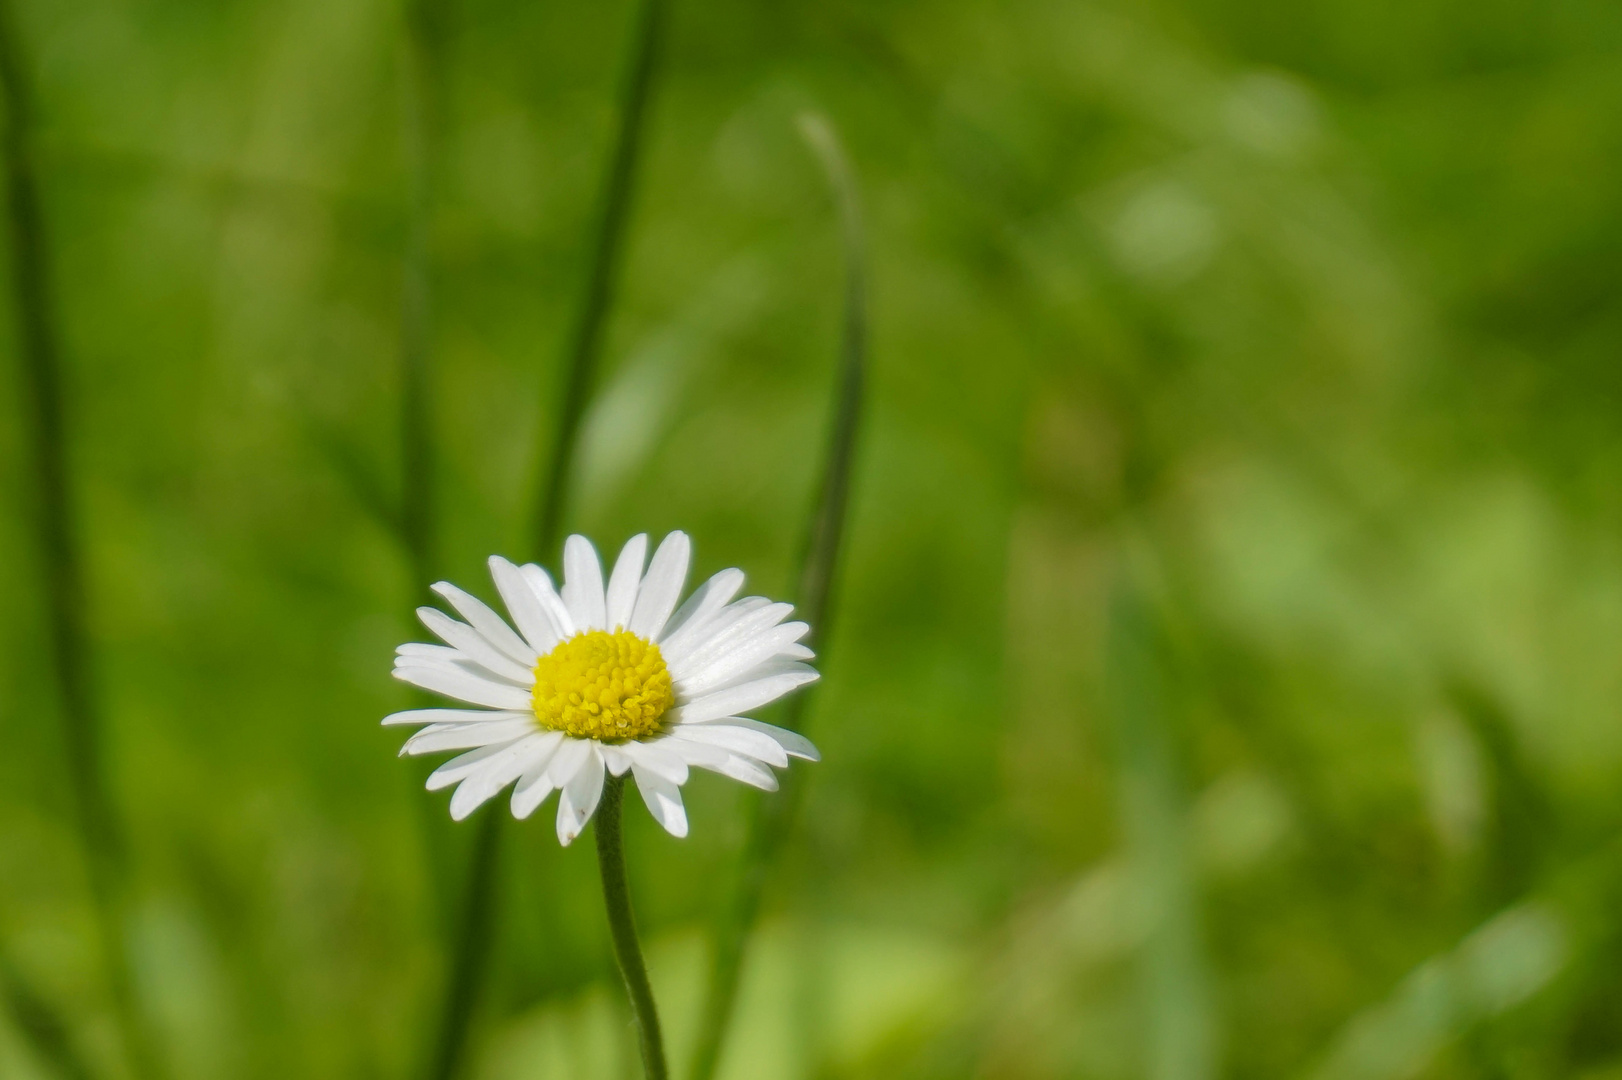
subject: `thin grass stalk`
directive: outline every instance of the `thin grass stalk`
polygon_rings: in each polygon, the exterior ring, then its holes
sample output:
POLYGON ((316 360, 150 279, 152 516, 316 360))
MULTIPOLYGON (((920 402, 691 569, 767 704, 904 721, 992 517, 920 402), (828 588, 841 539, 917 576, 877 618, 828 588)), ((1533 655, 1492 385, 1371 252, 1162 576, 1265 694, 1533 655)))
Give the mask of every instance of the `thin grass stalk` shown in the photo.
MULTIPOLYGON (((867 359, 868 332, 865 233, 856 178, 832 123, 820 113, 805 113, 799 119, 801 133, 817 157, 835 199, 841 221, 846 275, 839 369, 833 415, 815 502, 799 553, 797 607, 812 628, 809 640, 827 637, 840 550, 847 516, 856 438, 860 420, 867 359)), ((765 887, 776 855, 793 826, 802 797, 803 782, 798 771, 786 774, 777 797, 755 800, 734 893, 719 929, 688 1080, 711 1080, 717 1068, 736 1000, 743 960, 757 921, 765 887)), ((812 692, 791 696, 779 717, 782 725, 799 731, 812 692)))
MULTIPOLYGON (((604 322, 612 304, 646 127, 646 117, 666 22, 666 0, 640 0, 619 100, 618 121, 610 161, 603 180, 579 311, 564 353, 562 388, 556 399, 552 445, 542 468, 533 535, 535 556, 545 558, 561 541, 581 423, 589 398, 601 349, 604 322)), ((441 1032, 428 1075, 431 1080, 452 1080, 460 1068, 493 934, 495 887, 504 815, 489 809, 479 816, 466 884, 463 911, 441 1023, 441 1032)))
POLYGON ((48 617, 50 662, 60 698, 69 786, 84 849, 106 980, 131 1066, 137 1076, 152 1078, 163 1075, 155 1045, 137 1006, 125 932, 124 862, 119 833, 104 773, 102 730, 84 621, 85 601, 80 538, 71 495, 60 356, 54 318, 50 263, 36 172, 31 88, 9 3, 0 3, 0 87, 8 114, 0 147, 6 178, 11 270, 24 418, 37 486, 37 528, 48 617))
POLYGON ((606 781, 593 823, 606 909, 616 960, 624 982, 637 1031, 646 1080, 669 1080, 658 1014, 637 933, 629 891, 622 841, 622 814, 624 777, 609 775, 606 781))

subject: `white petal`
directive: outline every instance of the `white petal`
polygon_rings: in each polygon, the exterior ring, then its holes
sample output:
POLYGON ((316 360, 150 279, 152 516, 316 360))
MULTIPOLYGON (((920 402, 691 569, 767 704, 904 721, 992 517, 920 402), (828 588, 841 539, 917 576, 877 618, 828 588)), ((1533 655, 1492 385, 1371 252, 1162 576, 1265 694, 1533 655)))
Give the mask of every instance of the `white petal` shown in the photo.
POLYGON ((466 674, 494 683, 518 688, 527 691, 531 690, 534 682, 532 677, 522 680, 499 674, 476 662, 454 649, 445 646, 442 652, 431 654, 414 651, 408 654, 397 656, 393 666, 395 670, 410 669, 437 670, 454 674, 466 674))
POLYGON ((678 757, 687 765, 713 768, 724 764, 731 752, 712 744, 686 738, 682 730, 678 728, 672 735, 658 742, 659 747, 678 757))
POLYGON ((587 759, 594 744, 591 740, 566 736, 548 766, 548 777, 553 787, 561 789, 567 784, 587 759))
POLYGON ((691 729, 678 729, 678 731, 660 743, 680 756, 691 766, 707 769, 768 791, 775 791, 779 787, 776 777, 764 764, 747 756, 710 743, 688 738, 691 729))
POLYGON ((699 767, 707 769, 765 791, 776 791, 779 787, 778 780, 769 768, 758 762, 738 754, 729 754, 720 764, 699 763, 699 767))
POLYGON ((632 758, 627 754, 622 746, 605 743, 600 743, 598 748, 608 772, 614 776, 621 776, 632 767, 632 758))
POLYGON ((586 739, 588 752, 586 760, 562 787, 557 820, 557 834, 561 844, 567 846, 580 834, 597 806, 604 784, 604 765, 596 743, 586 739))
POLYGON ((718 691, 695 700, 681 707, 680 723, 700 723, 722 717, 745 712, 775 700, 799 686, 815 680, 819 676, 812 669, 804 671, 773 675, 718 691))
POLYGON ((759 681, 774 676, 791 674, 804 675, 812 682, 818 675, 817 671, 801 662, 779 657, 756 664, 716 684, 701 693, 693 692, 690 683, 678 681, 674 685, 681 700, 692 700, 751 682, 759 681))
POLYGON ((393 673, 396 678, 421 688, 469 703, 504 710, 522 711, 531 707, 532 696, 529 691, 504 683, 481 677, 469 671, 457 671, 425 666, 396 667, 393 673))
POLYGON ((447 582, 439 582, 431 587, 441 596, 492 645, 517 663, 532 668, 539 657, 534 650, 515 633, 502 618, 476 597, 447 582))
POLYGON ((519 569, 526 583, 539 599, 557 628, 561 640, 574 636, 577 630, 573 619, 545 569, 536 564, 524 564, 519 569))
POLYGON ((506 747, 480 766, 459 785, 450 802, 450 814, 453 820, 460 821, 506 786, 514 781, 544 755, 548 745, 541 734, 526 737, 506 747))
POLYGON ((482 764, 519 740, 515 740, 511 743, 489 745, 463 754, 438 767, 428 778, 425 786, 428 791, 436 791, 460 781, 479 769, 482 764))
POLYGON ((760 598, 747 598, 728 607, 697 640, 680 649, 674 658, 666 657, 673 674, 686 675, 702 669, 729 652, 782 622, 793 610, 792 605, 784 603, 769 603, 760 598))
POLYGON ((814 762, 820 761, 820 753, 808 739, 797 732, 753 719, 740 717, 728 717, 714 723, 723 723, 729 726, 747 728, 764 733, 774 739, 790 755, 814 762))
POLYGON ((464 658, 478 664, 491 672, 523 685, 533 683, 533 665, 526 667, 505 656, 472 627, 457 621, 432 607, 423 606, 417 609, 418 617, 428 629, 462 654, 464 658))
POLYGON ((634 612, 627 628, 647 640, 657 640, 674 611, 686 579, 691 555, 691 541, 685 533, 673 530, 662 542, 654 555, 638 595, 634 612))
POLYGON ((691 725, 683 729, 682 734, 684 738, 710 744, 757 759, 767 764, 780 768, 788 767, 789 762, 788 755, 780 744, 768 734, 722 723, 691 725))
POLYGON ((815 653, 808 647, 798 642, 784 647, 781 651, 782 656, 792 659, 804 661, 814 659, 815 653))
POLYGON ((461 654, 455 649, 449 646, 438 644, 409 642, 396 647, 396 657, 455 661, 461 658, 461 654))
POLYGON ((711 638, 751 612, 758 610, 769 605, 770 601, 762 597, 746 597, 726 605, 703 620, 694 618, 660 646, 668 661, 677 663, 706 644, 711 638))
POLYGON ((624 745, 623 751, 632 758, 634 765, 656 773, 678 785, 685 783, 689 775, 687 763, 677 754, 662 745, 664 740, 651 743, 629 742, 624 745))
POLYGON ((681 678, 682 692, 691 697, 719 689, 749 674, 751 670, 779 655, 783 647, 792 644, 810 629, 804 622, 792 622, 776 626, 745 641, 700 669, 692 670, 681 678))
POLYGON ((578 631, 604 629, 606 617, 601 564, 594 548, 584 536, 576 534, 568 537, 565 544, 564 557, 565 578, 562 593, 562 598, 578 631))
POLYGON ((636 601, 646 556, 647 534, 639 534, 626 543, 617 560, 609 581, 606 597, 605 625, 607 629, 629 628, 636 601))
POLYGON ((668 622, 660 638, 661 649, 668 643, 679 641, 684 634, 698 630, 726 605, 743 585, 746 576, 740 569, 731 568, 716 573, 695 591, 668 622))
POLYGON ((548 765, 566 736, 560 732, 544 732, 540 737, 544 742, 542 753, 517 780, 511 798, 511 811, 518 820, 526 819, 550 794, 556 787, 549 780, 548 765))
POLYGON ((689 649, 684 662, 687 670, 696 672, 770 631, 788 617, 794 608, 786 603, 748 603, 763 598, 748 598, 730 606, 724 614, 704 636, 704 640, 689 649))
POLYGON ((508 719, 522 714, 514 711, 466 710, 438 708, 428 708, 393 713, 383 719, 382 725, 398 725, 444 723, 470 723, 492 720, 508 719))
POLYGON ((511 812, 517 820, 525 820, 555 791, 544 763, 541 768, 527 772, 514 786, 510 801, 511 812))
POLYGON ((499 681, 528 686, 533 684, 533 673, 526 673, 522 679, 499 675, 494 671, 475 661, 468 655, 449 645, 421 643, 405 643, 396 648, 395 666, 422 666, 448 668, 455 670, 470 670, 477 674, 487 675, 499 681))
POLYGON ((675 837, 682 838, 688 834, 688 823, 683 802, 678 784, 638 763, 633 766, 633 774, 639 791, 650 813, 659 824, 675 837))
POLYGON ((537 654, 544 655, 553 649, 562 635, 546 606, 518 567, 508 560, 499 556, 491 556, 488 563, 495 584, 518 630, 537 654))
POLYGON ((412 756, 449 750, 464 750, 512 740, 535 730, 534 717, 519 717, 489 722, 434 724, 420 730, 407 740, 399 754, 412 756))

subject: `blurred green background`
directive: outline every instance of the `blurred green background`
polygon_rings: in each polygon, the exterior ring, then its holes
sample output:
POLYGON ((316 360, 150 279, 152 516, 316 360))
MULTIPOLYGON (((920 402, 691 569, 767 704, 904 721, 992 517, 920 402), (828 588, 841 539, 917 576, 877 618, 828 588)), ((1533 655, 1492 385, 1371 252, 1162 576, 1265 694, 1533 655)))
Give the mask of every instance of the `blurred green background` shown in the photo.
MULTIPOLYGON (((839 127, 863 184, 872 256, 872 372, 842 577, 807 730, 823 749, 794 842, 781 860, 722 1074, 731 1080, 828 1077, 1151 1078, 1622 1077, 1622 73, 1622 8, 1602 0, 1294 4, 1280 0, 676 1, 597 398, 586 421, 572 525, 612 549, 635 531, 689 530, 700 575, 738 564, 767 595, 787 592, 828 421, 843 280, 835 212, 794 117, 818 107, 839 127)), ((404 10, 392 0, 19 0, 16 20, 38 96, 40 165, 67 372, 74 492, 88 546, 89 609, 113 793, 132 850, 131 962, 176 1078, 415 1077, 430 1040, 469 825, 456 828, 378 718, 413 701, 388 670, 419 593, 388 516, 400 488, 398 356, 409 197, 402 133, 404 10)), ((432 340, 442 574, 490 598, 483 557, 525 548, 632 12, 628 2, 441 0, 436 5, 432 340)), ((98 1075, 121 1076, 49 678, 16 365, 0 381, 0 950, 56 1010, 98 1075)), ((507 833, 495 962, 476 1020, 472 1078, 635 1076, 589 845, 559 851, 547 811, 507 833)), ((690 1044, 710 924, 728 894, 750 795, 707 773, 688 786, 692 838, 672 841, 634 804, 627 812, 632 879, 679 1075, 690 1044)), ((0 1076, 60 1076, 0 1011, 0 1076)))

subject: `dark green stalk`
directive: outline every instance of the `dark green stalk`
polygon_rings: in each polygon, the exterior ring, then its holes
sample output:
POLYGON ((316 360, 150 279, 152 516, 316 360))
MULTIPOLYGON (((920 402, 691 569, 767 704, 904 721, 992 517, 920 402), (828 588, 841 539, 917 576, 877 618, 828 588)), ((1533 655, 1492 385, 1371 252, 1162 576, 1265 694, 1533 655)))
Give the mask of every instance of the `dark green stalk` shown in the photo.
MULTIPOLYGON (((819 159, 838 206, 843 233, 846 280, 840 368, 834 410, 817 497, 799 555, 797 607, 817 639, 828 635, 831 600, 848 507, 856 434, 860 418, 867 347, 865 237, 855 176, 831 123, 818 113, 800 117, 801 132, 819 159)), ((786 773, 779 797, 756 801, 742 857, 739 879, 725 920, 719 929, 689 1080, 711 1080, 717 1067, 735 1002, 743 959, 758 916, 773 859, 793 825, 802 796, 798 771, 786 773)), ((782 724, 800 730, 811 692, 791 696, 780 716, 782 724)))
POLYGON ((24 416, 37 484, 37 524, 43 586, 48 609, 50 664, 60 694, 69 785, 84 848, 105 973, 132 1066, 140 1076, 161 1076, 156 1050, 138 1011, 123 930, 123 861, 120 840, 104 774, 100 722, 84 621, 85 601, 80 543, 71 495, 60 357, 55 329, 49 253, 39 195, 32 133, 32 99, 9 4, 0 2, 0 84, 8 114, 0 149, 6 175, 11 271, 24 416))
POLYGON ((630 897, 623 851, 621 819, 624 777, 608 776, 593 823, 606 908, 616 959, 625 984, 637 1029, 646 1080, 667 1080, 668 1074, 656 1006, 638 939, 630 897))
MULTIPOLYGON (((556 401, 556 425, 538 491, 534 538, 536 555, 543 558, 555 551, 561 539, 581 420, 586 409, 601 348, 603 324, 611 306, 645 129, 645 119, 664 27, 666 0, 641 0, 622 88, 612 155, 603 181, 580 309, 564 355, 562 387, 556 401)), ((429 1080, 452 1080, 459 1067, 493 932, 494 887, 504 815, 489 810, 480 816, 466 887, 462 934, 454 953, 438 1049, 432 1062, 429 1080)))

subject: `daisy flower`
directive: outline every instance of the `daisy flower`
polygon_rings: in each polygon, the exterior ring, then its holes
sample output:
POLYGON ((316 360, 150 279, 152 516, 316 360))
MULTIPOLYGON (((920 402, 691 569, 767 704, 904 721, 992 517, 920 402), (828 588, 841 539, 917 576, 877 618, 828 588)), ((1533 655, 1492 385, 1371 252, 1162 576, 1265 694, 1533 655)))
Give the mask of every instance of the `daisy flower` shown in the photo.
POLYGON ((692 767, 705 768, 765 790, 777 789, 773 767, 787 767, 789 756, 819 760, 812 743, 793 732, 742 716, 819 677, 805 662, 814 654, 798 642, 810 629, 804 622, 784 622, 793 606, 753 596, 734 600, 745 579, 740 569, 726 569, 710 578, 677 610, 690 559, 690 538, 674 531, 660 544, 644 574, 648 537, 638 534, 624 546, 605 585, 598 553, 587 538, 573 534, 565 543, 562 589, 537 564, 518 566, 496 555, 488 564, 512 624, 468 593, 444 581, 432 587, 466 622, 427 606, 417 609, 422 622, 445 643, 400 645, 393 670, 396 679, 479 708, 433 708, 394 713, 383 724, 425 725, 405 742, 402 755, 466 750, 430 774, 429 791, 458 785, 449 806, 458 821, 512 783, 511 810, 523 820, 558 790, 557 835, 565 846, 580 834, 599 803, 606 774, 631 774, 652 816, 673 836, 686 836, 688 824, 680 790, 692 767))

